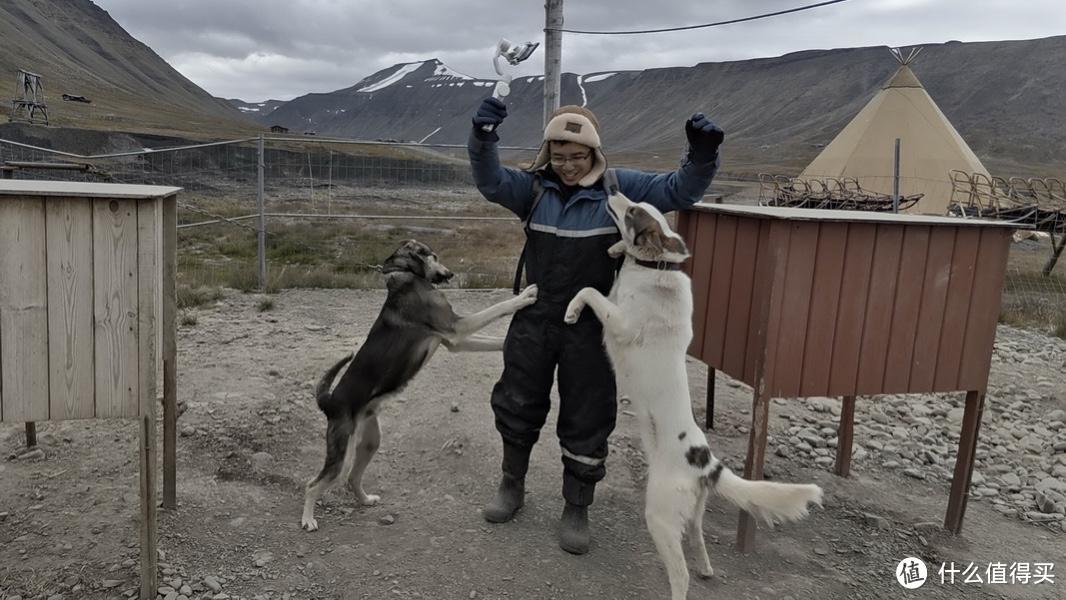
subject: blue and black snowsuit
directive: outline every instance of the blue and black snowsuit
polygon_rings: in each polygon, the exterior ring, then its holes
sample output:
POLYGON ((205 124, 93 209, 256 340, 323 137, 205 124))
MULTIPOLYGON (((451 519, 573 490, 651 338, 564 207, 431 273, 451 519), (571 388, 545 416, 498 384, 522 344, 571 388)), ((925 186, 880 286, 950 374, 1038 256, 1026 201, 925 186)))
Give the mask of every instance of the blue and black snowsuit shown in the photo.
MULTIPOLYGON (((606 210, 606 195, 601 180, 589 187, 565 186, 549 164, 533 173, 500 165, 496 132, 486 133, 475 127, 467 143, 475 184, 485 198, 510 210, 526 223, 525 269, 527 282, 538 286, 538 302, 515 313, 504 346, 504 371, 492 390, 491 401, 497 428, 506 444, 528 452, 537 440, 550 408, 550 394, 557 369, 560 404, 557 429, 564 462, 563 497, 568 503, 583 506, 592 504, 595 483, 604 478, 608 437, 616 425, 616 383, 603 343, 601 324, 591 311, 585 310, 576 324, 567 325, 562 321, 567 304, 581 288, 592 287, 608 295, 616 273, 617 261, 609 257, 606 250, 621 238, 606 210), (534 208, 534 199, 542 188, 541 196, 534 208)), ((659 174, 615 168, 620 191, 633 201, 650 203, 664 213, 690 206, 701 199, 718 168, 717 158, 705 164, 695 164, 689 157, 677 171, 659 174)))

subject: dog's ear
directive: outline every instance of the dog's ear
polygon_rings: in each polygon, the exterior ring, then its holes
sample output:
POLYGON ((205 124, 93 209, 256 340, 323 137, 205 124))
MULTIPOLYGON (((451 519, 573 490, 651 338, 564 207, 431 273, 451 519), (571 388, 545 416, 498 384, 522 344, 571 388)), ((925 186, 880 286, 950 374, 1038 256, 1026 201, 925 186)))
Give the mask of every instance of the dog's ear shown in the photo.
POLYGON ((649 248, 653 249, 657 252, 662 252, 664 245, 664 236, 658 231, 654 229, 647 229, 637 234, 634 240, 634 244, 639 248, 649 248))
POLYGON ((426 278, 425 267, 424 262, 413 252, 409 241, 407 241, 382 264, 382 273, 387 274, 397 272, 408 272, 423 279, 426 278))
POLYGON ((681 239, 673 236, 666 236, 664 245, 662 249, 666 252, 688 256, 689 253, 685 244, 681 239))
POLYGON ((646 247, 651 248, 658 252, 663 251, 666 240, 661 227, 656 219, 643 210, 639 209, 632 211, 632 216, 626 215, 634 233, 634 245, 638 247, 646 247))

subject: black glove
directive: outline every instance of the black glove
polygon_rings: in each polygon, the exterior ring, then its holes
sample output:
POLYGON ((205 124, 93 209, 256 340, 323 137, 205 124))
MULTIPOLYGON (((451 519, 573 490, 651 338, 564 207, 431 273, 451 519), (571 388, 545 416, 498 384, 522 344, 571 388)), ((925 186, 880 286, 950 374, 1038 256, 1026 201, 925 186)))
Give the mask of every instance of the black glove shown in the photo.
POLYGON ((712 161, 716 158, 719 146, 724 141, 724 132, 702 113, 696 113, 685 123, 685 130, 691 151, 691 157, 694 162, 701 163, 707 163, 712 161))
POLYGON ((505 104, 498 99, 493 97, 489 97, 484 99, 473 119, 473 123, 476 128, 481 129, 486 125, 490 126, 489 131, 493 130, 500 125, 507 115, 507 109, 505 104))

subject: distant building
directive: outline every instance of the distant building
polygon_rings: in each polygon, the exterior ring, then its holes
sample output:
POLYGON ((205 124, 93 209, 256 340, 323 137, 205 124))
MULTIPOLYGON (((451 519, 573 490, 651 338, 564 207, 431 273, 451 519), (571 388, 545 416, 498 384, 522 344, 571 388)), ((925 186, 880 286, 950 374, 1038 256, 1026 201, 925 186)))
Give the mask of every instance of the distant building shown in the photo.
POLYGON ((278 125, 274 125, 270 127, 271 133, 288 133, 289 129, 285 127, 278 125))

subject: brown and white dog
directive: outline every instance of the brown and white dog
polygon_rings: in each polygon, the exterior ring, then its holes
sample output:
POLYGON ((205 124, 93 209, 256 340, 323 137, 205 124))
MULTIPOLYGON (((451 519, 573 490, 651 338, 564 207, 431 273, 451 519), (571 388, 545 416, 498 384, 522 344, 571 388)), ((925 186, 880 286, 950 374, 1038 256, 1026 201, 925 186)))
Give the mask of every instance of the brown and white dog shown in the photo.
POLYGON ((381 434, 376 413, 384 399, 400 392, 426 363, 441 344, 451 351, 502 351, 504 338, 476 335, 493 321, 534 303, 537 296, 537 286, 529 286, 519 295, 469 316, 461 317, 454 312, 444 293, 433 286, 449 280, 453 276, 427 245, 408 239, 382 265, 389 294, 364 343, 354 356, 349 355, 334 365, 323 375, 316 388, 316 401, 327 418, 325 463, 318 475, 307 484, 301 526, 308 531, 319 529, 314 514, 315 503, 338 479, 345 480, 361 505, 374 505, 380 497, 365 493, 362 486, 363 473, 378 449, 381 434), (338 373, 351 360, 350 365, 331 392, 330 387, 338 373))
POLYGON ((822 491, 817 485, 748 481, 734 474, 711 453, 707 439, 695 421, 691 406, 685 360, 692 333, 692 296, 690 279, 679 267, 689 254, 681 238, 672 231, 660 211, 646 203, 635 204, 618 192, 608 196, 608 210, 624 238, 609 250, 614 255, 627 257, 608 299, 591 287, 581 290, 570 303, 563 319, 573 324, 586 306, 592 309, 603 325, 605 345, 615 371, 619 396, 629 398, 639 419, 642 443, 649 464, 645 514, 647 525, 668 574, 673 600, 685 600, 690 583, 682 545, 682 537, 687 531, 695 545, 700 576, 714 575, 703 537, 702 520, 706 498, 712 491, 766 523, 799 519, 807 514, 809 503, 821 504, 822 491))

